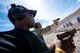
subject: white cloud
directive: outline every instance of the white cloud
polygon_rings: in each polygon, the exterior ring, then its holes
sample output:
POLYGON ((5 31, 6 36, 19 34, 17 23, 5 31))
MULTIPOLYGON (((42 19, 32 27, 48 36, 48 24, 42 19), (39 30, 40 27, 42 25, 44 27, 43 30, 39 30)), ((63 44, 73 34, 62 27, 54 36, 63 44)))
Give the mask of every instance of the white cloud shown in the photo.
POLYGON ((80 0, 76 0, 78 1, 75 3, 79 3, 80 1, 80 0))
POLYGON ((80 3, 80 0, 76 0, 79 1, 80 3))

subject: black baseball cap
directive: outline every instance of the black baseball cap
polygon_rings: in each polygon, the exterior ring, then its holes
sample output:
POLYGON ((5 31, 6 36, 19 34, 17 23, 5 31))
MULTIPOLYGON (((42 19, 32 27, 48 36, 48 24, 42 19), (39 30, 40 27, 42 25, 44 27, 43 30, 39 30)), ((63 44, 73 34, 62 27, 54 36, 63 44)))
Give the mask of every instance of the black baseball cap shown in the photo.
MULTIPOLYGON (((29 13, 29 15, 35 17, 37 12, 37 10, 28 9, 25 7, 21 5, 19 5, 11 4, 12 8, 14 7, 18 7, 22 8, 23 11, 29 13)), ((21 13, 20 9, 16 9, 18 10, 14 10, 14 14, 21 13)))
POLYGON ((23 7, 25 12, 29 13, 29 15, 35 17, 37 12, 37 10, 28 9, 22 6, 23 7))

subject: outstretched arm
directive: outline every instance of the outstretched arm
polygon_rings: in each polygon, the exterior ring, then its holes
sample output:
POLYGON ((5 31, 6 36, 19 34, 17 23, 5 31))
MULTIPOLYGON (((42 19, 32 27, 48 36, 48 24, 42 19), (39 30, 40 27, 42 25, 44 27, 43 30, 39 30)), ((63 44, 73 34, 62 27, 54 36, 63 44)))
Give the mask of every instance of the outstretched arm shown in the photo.
POLYGON ((53 20, 53 24, 50 25, 45 28, 44 27, 41 31, 41 34, 45 34, 50 33, 53 29, 58 28, 55 26, 57 26, 60 19, 60 18, 53 20))

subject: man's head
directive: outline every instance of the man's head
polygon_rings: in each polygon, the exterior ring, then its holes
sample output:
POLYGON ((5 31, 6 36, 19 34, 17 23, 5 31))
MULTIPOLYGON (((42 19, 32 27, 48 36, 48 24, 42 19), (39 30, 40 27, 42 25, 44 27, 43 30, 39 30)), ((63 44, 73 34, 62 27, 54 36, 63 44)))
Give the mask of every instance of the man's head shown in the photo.
POLYGON ((35 27, 33 28, 36 28, 41 29, 42 27, 41 23, 40 22, 36 22, 38 23, 35 23, 35 27))
POLYGON ((28 27, 32 27, 33 24, 34 26, 35 21, 34 23, 34 18, 36 14, 37 11, 35 10, 30 10, 25 7, 24 7, 20 5, 11 4, 11 7, 8 13, 9 20, 14 24, 17 22, 22 22, 22 20, 24 25, 24 22, 27 26, 28 27))

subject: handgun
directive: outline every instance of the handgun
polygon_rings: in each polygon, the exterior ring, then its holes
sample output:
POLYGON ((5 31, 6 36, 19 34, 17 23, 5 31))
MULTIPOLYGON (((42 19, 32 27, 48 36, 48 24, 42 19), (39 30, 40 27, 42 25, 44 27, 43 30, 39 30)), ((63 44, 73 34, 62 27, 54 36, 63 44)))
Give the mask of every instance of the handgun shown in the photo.
POLYGON ((74 29, 73 30, 65 32, 61 34, 56 35, 59 40, 63 40, 65 37, 72 36, 73 37, 77 31, 78 30, 74 29))

